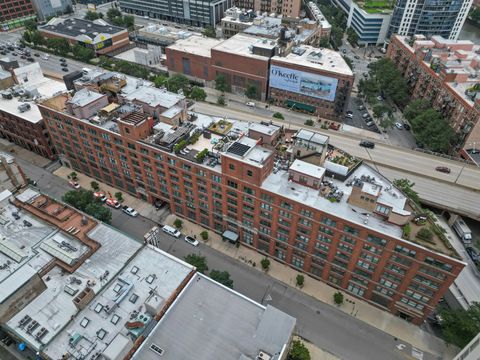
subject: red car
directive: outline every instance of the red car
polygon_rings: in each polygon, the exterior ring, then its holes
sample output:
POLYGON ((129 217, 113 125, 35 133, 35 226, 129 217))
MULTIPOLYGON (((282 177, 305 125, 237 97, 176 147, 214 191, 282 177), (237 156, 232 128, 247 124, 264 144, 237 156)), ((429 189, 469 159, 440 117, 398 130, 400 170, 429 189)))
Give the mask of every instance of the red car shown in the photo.
POLYGON ((98 199, 102 202, 104 202, 108 199, 107 198, 102 192, 94 192, 93 196, 98 199))
POLYGON ((110 198, 109 197, 106 201, 106 204, 109 206, 117 209, 121 207, 121 205, 117 200, 110 198))
POLYGON ((441 172, 449 174, 451 172, 450 168, 443 166, 439 166, 435 168, 435 170, 441 172))

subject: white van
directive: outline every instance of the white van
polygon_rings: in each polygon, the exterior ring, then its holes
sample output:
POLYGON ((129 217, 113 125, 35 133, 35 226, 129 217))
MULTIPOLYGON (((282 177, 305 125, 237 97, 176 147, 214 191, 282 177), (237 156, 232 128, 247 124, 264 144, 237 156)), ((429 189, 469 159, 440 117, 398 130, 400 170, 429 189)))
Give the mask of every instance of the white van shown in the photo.
POLYGON ((246 102, 246 106, 250 107, 251 108, 255 108, 255 103, 250 101, 248 102, 246 102))
POLYGON ((177 238, 179 238, 181 235, 180 231, 170 226, 166 225, 162 227, 162 229, 164 232, 177 238))

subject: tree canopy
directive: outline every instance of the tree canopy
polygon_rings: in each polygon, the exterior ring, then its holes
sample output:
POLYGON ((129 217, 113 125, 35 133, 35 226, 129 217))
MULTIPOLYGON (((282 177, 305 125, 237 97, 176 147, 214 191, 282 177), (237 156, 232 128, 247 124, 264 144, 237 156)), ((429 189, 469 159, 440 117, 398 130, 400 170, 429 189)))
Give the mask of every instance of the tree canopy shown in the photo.
POLYGON ((461 348, 465 347, 480 331, 480 303, 476 302, 467 310, 460 309, 458 310, 454 310, 446 309, 440 312, 442 320, 440 324, 441 325, 442 333, 446 341, 461 348))
POLYGON ((85 13, 84 18, 86 20, 92 21, 100 18, 104 16, 102 15, 104 14, 100 15, 102 13, 98 13, 94 11, 90 11, 90 10, 85 13))
POLYGON ((418 115, 410 121, 416 140, 427 148, 433 151, 443 153, 448 151, 454 139, 454 134, 453 130, 447 122, 441 115, 440 113, 435 110, 430 108, 418 115))
POLYGON ((197 271, 203 274, 204 274, 208 271, 208 267, 206 257, 195 254, 189 254, 184 258, 187 263, 196 267, 197 271))
POLYGON ((211 270, 210 275, 209 273, 210 278, 230 288, 233 288, 233 281, 234 280, 230 279, 230 275, 227 271, 211 270))
POLYGON ((226 79, 224 75, 219 74, 219 75, 216 76, 215 83, 215 89, 218 91, 224 92, 227 91, 227 84, 226 79))
POLYGON ((207 25, 202 32, 203 35, 207 37, 216 38, 216 35, 215 28, 209 25, 207 25))
POLYGON ((207 96, 205 90, 197 86, 194 86, 191 91, 190 96, 190 98, 196 101, 205 101, 205 100, 207 96))
POLYGON ((74 55, 76 59, 81 60, 79 61, 87 62, 95 56, 93 49, 89 48, 87 48, 78 44, 75 44, 72 48, 73 55, 74 55))
POLYGON ((417 192, 413 190, 415 183, 414 183, 407 179, 394 179, 393 184, 395 186, 399 189, 409 198, 418 205, 420 205, 420 199, 417 192))
POLYGON ((188 79, 182 74, 175 74, 168 78, 167 83, 167 88, 169 91, 177 93, 180 90, 184 91, 183 92, 187 97, 190 91, 190 83, 188 79))
POLYGON ((66 203, 92 216, 101 221, 108 223, 111 221, 111 210, 103 206, 99 200, 95 198, 92 191, 81 189, 78 190, 72 190, 67 192, 63 195, 62 200, 66 203))
POLYGON ((298 340, 292 340, 292 345, 289 352, 288 357, 289 360, 310 360, 311 358, 310 353, 306 346, 304 345, 302 341, 298 340))

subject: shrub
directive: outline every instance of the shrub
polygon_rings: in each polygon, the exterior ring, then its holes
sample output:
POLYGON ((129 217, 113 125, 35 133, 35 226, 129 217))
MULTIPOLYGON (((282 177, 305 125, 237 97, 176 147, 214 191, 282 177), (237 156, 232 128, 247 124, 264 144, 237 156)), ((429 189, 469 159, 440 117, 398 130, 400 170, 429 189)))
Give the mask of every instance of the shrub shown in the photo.
POLYGON ((284 120, 284 118, 283 114, 279 112, 275 112, 273 115, 273 117, 277 119, 284 120))
POLYGON ((73 180, 75 180, 79 177, 78 176, 76 172, 72 172, 71 171, 70 176, 73 180))
POLYGON ((90 184, 92 189, 95 191, 98 191, 99 189, 99 184, 97 182, 93 181, 90 184))
POLYGON ((314 126, 314 121, 311 119, 307 119, 304 124, 308 126, 314 126))
POLYGON ((217 100, 217 104, 221 106, 225 106, 225 98, 222 94, 221 96, 219 96, 217 100))
POLYGON ((404 225, 403 230, 403 236, 405 239, 409 239, 410 237, 411 231, 411 227, 409 223, 408 223, 404 225))
POLYGON ((268 271, 270 266, 270 260, 267 258, 263 258, 261 261, 261 266, 264 271, 268 271))
POLYGON ((114 195, 118 202, 122 202, 123 200, 123 194, 120 192, 116 192, 114 195))
POLYGON ((298 274, 296 277, 296 285, 301 288, 303 287, 304 283, 305 280, 304 275, 298 274))
POLYGON ((431 230, 425 227, 419 230, 416 236, 418 238, 427 241, 431 241, 433 237, 433 234, 431 230))
POLYGON ((201 238, 205 241, 208 240, 208 232, 205 230, 200 233, 201 238))
POLYGON ((333 295, 334 303, 339 306, 343 304, 344 300, 344 294, 339 291, 338 291, 333 295))
POLYGON ((173 224, 177 229, 181 229, 183 224, 183 221, 181 219, 177 218, 174 222, 173 224))
POLYGON ((206 147, 205 149, 198 153, 197 153, 195 157, 198 162, 201 163, 203 162, 208 153, 208 149, 206 147))
POLYGON ((311 356, 309 351, 305 345, 299 340, 294 340, 290 349, 288 355, 288 359, 291 360, 311 360, 311 356))

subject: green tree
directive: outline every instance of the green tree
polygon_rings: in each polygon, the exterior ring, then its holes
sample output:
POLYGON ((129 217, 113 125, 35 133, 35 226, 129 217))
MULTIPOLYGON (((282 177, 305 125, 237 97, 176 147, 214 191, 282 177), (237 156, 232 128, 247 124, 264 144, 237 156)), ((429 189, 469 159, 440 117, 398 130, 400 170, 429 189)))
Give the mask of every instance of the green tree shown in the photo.
POLYGON ((462 309, 457 310, 443 309, 440 313, 442 320, 440 324, 443 336, 446 342, 457 346, 461 348, 465 347, 480 331, 480 302, 474 302, 467 311, 462 309))
POLYGON ((124 15, 122 19, 123 25, 124 26, 130 30, 132 30, 134 29, 134 25, 135 21, 134 16, 130 15, 124 15))
POLYGON ((25 42, 30 43, 32 42, 31 36, 31 32, 29 31, 24 31, 24 34, 23 32, 22 38, 25 42))
POLYGON ((407 120, 411 121, 412 120, 430 108, 431 108, 430 103, 429 101, 421 99, 419 99, 412 101, 405 109, 405 110, 403 114, 407 120))
POLYGON ((320 39, 319 46, 319 47, 326 48, 330 48, 330 42, 329 38, 323 37, 320 39))
POLYGON ((67 191, 62 198, 63 201, 68 204, 87 214, 92 216, 101 221, 108 223, 111 221, 111 210, 101 205, 100 201, 93 196, 93 192, 83 189, 67 191))
POLYGON ((181 89, 185 95, 188 95, 189 91, 190 83, 188 79, 182 74, 173 74, 167 81, 167 88, 169 91, 177 93, 181 89))
POLYGON ((208 271, 208 267, 206 257, 195 254, 189 254, 184 258, 187 263, 196 267, 196 270, 201 273, 204 274, 208 271))
POLYGON ((205 100, 207 97, 205 90, 197 86, 194 86, 191 91, 190 96, 193 100, 198 101, 205 101, 205 100))
POLYGON ((78 175, 77 173, 73 171, 74 172, 72 172, 69 174, 70 178, 73 178, 71 179, 76 180, 78 176, 78 175))
POLYGON ((353 28, 349 27, 346 31, 347 37, 348 42, 353 45, 357 45, 358 39, 359 41, 359 37, 358 35, 353 28))
POLYGON ((385 129, 394 127, 395 122, 395 118, 390 114, 387 115, 389 116, 383 117, 381 118, 379 123, 381 124, 379 125, 385 129))
POLYGON ((215 83, 215 89, 218 91, 222 92, 226 92, 227 90, 227 84, 226 79, 224 75, 219 74, 216 76, 215 83))
POLYGON ((69 43, 66 39, 62 38, 50 38, 46 40, 46 44, 48 48, 52 49, 57 55, 66 56, 69 52, 71 49, 71 47, 69 43))
POLYGON ((212 38, 216 38, 216 33, 215 28, 209 25, 207 25, 202 32, 202 33, 204 36, 212 38))
POLYGON ((245 91, 245 95, 249 98, 252 99, 256 99, 257 97, 257 87, 252 85, 248 85, 245 91))
POLYGON ((99 186, 98 182, 94 181, 93 180, 90 184, 92 189, 95 191, 98 191, 99 190, 99 186))
POLYGON ((340 27, 333 25, 332 24, 331 33, 331 42, 334 48, 337 49, 342 45, 343 31, 340 27))
POLYGON ((433 235, 432 231, 425 227, 423 227, 417 232, 416 237, 418 237, 420 239, 427 241, 431 241, 433 237, 433 235))
POLYGON ((210 278, 222 284, 227 287, 232 288, 233 288, 233 281, 234 280, 230 279, 230 275, 227 271, 223 271, 215 270, 212 269, 209 274, 210 278))
POLYGON ((218 97, 217 100, 217 104, 221 106, 225 106, 226 102, 225 101, 225 97, 222 95, 218 97))
POLYGON ((183 225, 183 221, 181 219, 177 218, 174 222, 173 224, 177 229, 181 229, 183 225))
POLYGON ((303 287, 305 279, 304 275, 298 274, 296 277, 296 285, 301 288, 302 287, 303 287))
POLYGON ((156 87, 160 88, 166 86, 167 81, 168 79, 166 76, 162 75, 156 75, 152 80, 156 87))
POLYGON ((25 20, 24 26, 26 30, 31 32, 37 30, 37 23, 33 20, 27 20, 26 22, 25 20))
POLYGON ((354 67, 352 60, 348 57, 344 55, 342 55, 342 56, 344 60, 350 68, 351 69, 355 68, 354 67))
POLYGON ((272 116, 277 119, 284 120, 284 118, 283 114, 279 112, 275 112, 272 116))
POLYGON ((209 236, 207 231, 205 230, 201 232, 200 235, 204 241, 208 240, 208 236, 209 236))
POLYGON ((455 140, 454 131, 440 113, 432 109, 428 109, 410 121, 417 141, 423 144, 427 148, 436 152, 445 153, 449 150, 451 143, 455 140))
POLYGON ((72 51, 75 58, 83 62, 87 62, 95 56, 93 49, 88 48, 78 44, 76 44, 72 47, 72 51))
POLYGON ((289 360, 310 360, 311 358, 310 353, 306 346, 299 340, 292 340, 292 345, 289 352, 288 357, 289 360))
POLYGON ((116 199, 118 202, 122 202, 123 200, 123 196, 122 192, 116 192, 114 195, 116 199))
POLYGON ((30 33, 31 42, 35 45, 42 45, 46 43, 45 39, 38 30, 36 30, 30 33))
POLYGON ((270 267, 270 260, 267 258, 263 258, 261 261, 261 266, 264 271, 268 271, 270 267))
POLYGON ((480 23, 480 7, 473 7, 472 5, 472 10, 470 11, 469 16, 474 22, 479 23, 480 23))
POLYGON ((90 10, 85 13, 84 18, 86 20, 92 21, 97 19, 100 18, 99 13, 92 11, 91 12, 90 10))
POLYGON ((404 179, 394 179, 393 184, 395 186, 399 189, 411 200, 419 206, 420 204, 420 200, 419 196, 417 192, 413 190, 415 183, 414 183, 407 179, 403 178, 404 179))
POLYGON ((311 119, 307 119, 304 124, 308 126, 314 126, 314 121, 311 119))
POLYGON ((338 291, 333 294, 334 303, 339 306, 343 304, 344 300, 344 295, 339 291, 338 291))
POLYGON ((386 113, 391 112, 391 108, 388 106, 382 103, 380 103, 373 106, 373 115, 377 118, 381 118, 386 113))
POLYGON ((114 19, 122 16, 122 14, 118 9, 114 8, 110 8, 107 12, 106 17, 107 15, 108 20, 112 21, 114 19))

